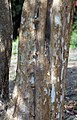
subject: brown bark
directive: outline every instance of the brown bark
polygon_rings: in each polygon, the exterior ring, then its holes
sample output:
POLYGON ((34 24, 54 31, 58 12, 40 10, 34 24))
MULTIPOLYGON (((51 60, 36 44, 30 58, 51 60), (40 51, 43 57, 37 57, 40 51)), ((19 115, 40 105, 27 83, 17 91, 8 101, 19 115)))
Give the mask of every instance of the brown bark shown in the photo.
MULTIPOLYGON (((43 110, 47 107, 49 110, 49 104, 48 104, 50 102, 48 99, 48 103, 47 102, 47 100, 49 96, 47 95, 46 94, 44 86, 46 86, 47 87, 45 81, 46 81, 45 77, 45 73, 44 56, 44 48, 43 50, 44 44, 44 36, 46 16, 47 6, 47 2, 46 0, 43 0, 39 1, 26 1, 24 2, 22 18, 21 24, 22 22, 20 33, 19 50, 18 68, 18 76, 17 80, 20 81, 20 85, 18 85, 18 100, 17 98, 18 108, 19 108, 16 112, 18 120, 20 115, 22 119, 33 120, 35 119, 40 120, 49 118, 50 114, 46 114, 48 113, 48 110, 45 111, 43 110), (21 107, 24 105, 24 108, 21 107), (47 105, 45 107, 45 105, 46 103, 47 105), (22 88, 23 86, 23 90, 22 88)), ((47 88, 45 89, 47 90, 47 88)))
POLYGON ((12 41, 11 36, 12 32, 10 31, 12 31, 11 22, 10 7, 8 1, 9 0, 0 0, 0 94, 2 94, 3 99, 8 99, 9 97, 9 66, 11 54, 11 45, 12 41))
POLYGON ((67 30, 70 33, 71 26, 68 30, 67 24, 68 26, 70 17, 69 19, 68 13, 71 11, 72 5, 72 1, 68 0, 68 2, 64 1, 58 0, 57 1, 53 0, 53 2, 50 0, 39 0, 33 1, 25 0, 24 4, 23 9, 20 33, 18 60, 18 64, 17 77, 16 84, 14 92, 14 98, 16 107, 15 105, 14 115, 15 119, 20 120, 20 119, 25 120, 62 120, 63 118, 63 107, 64 101, 65 77, 65 73, 67 65, 66 56, 66 46, 68 49, 69 39, 69 34, 67 34, 67 30), (69 8, 70 8, 68 12, 67 7, 66 9, 68 3, 69 8), (68 37, 67 39, 65 38, 68 37))
POLYGON ((65 84, 66 71, 67 67, 69 50, 70 38, 69 40, 70 35, 71 25, 72 21, 71 17, 73 12, 74 5, 74 1, 69 1, 71 0, 65 1, 65 0, 63 1, 59 0, 56 2, 54 1, 56 0, 54 0, 52 6, 51 21, 52 23, 51 44, 52 51, 51 62, 51 73, 52 89, 52 108, 51 106, 52 110, 52 120, 56 119, 61 120, 62 120, 64 115, 63 114, 64 110, 63 106, 64 104, 64 100, 65 84))

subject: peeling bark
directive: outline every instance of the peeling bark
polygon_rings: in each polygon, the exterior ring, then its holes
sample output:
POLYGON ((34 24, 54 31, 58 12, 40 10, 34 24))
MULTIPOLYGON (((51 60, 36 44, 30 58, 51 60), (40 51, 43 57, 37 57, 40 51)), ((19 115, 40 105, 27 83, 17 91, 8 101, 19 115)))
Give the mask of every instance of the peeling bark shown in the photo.
POLYGON ((18 107, 17 114, 17 118, 20 119, 19 117, 24 120, 24 119, 31 120, 41 120, 49 118, 50 114, 48 114, 48 110, 43 110, 47 107, 49 109, 49 101, 50 103, 48 96, 49 98, 48 92, 46 95, 47 88, 44 87, 47 87, 46 83, 47 79, 45 78, 46 74, 45 76, 46 70, 45 72, 46 63, 44 66, 44 42, 45 34, 44 36, 46 16, 47 6, 47 0, 35 1, 30 1, 28 0, 24 2, 23 11, 21 21, 20 39, 19 44, 19 53, 18 64, 18 68, 17 75, 18 73, 17 81, 19 81, 18 90, 18 97, 17 101, 18 107), (47 104, 46 106, 44 105, 47 104))
POLYGON ((19 44, 18 63, 17 76, 16 85, 15 87, 17 92, 16 95, 14 93, 14 100, 16 101, 16 105, 13 116, 18 120, 62 120, 63 118, 63 111, 64 99, 65 79, 65 73, 67 65, 66 54, 66 47, 68 48, 69 41, 69 37, 70 31, 68 35, 67 32, 72 28, 66 26, 70 23, 68 22, 67 24, 68 17, 68 13, 71 12, 71 8, 73 9, 72 5, 72 1, 67 0, 69 1, 68 2, 59 0, 55 1, 56 0, 34 0, 36 1, 30 0, 25 0, 24 3, 21 21, 20 35, 19 39, 19 44), (70 8, 69 11, 66 9, 67 5, 68 4, 70 8))
POLYGON ((64 110, 63 112, 64 108, 63 109, 64 101, 64 97, 65 85, 65 81, 67 65, 69 48, 70 41, 69 37, 70 35, 71 25, 72 21, 71 16, 73 12, 74 1, 70 1, 70 0, 67 1, 63 0, 65 1, 58 0, 57 2, 54 0, 52 5, 51 20, 52 25, 51 30, 52 30, 51 33, 51 46, 52 50, 51 59, 51 73, 52 89, 52 93, 51 91, 52 95, 51 97, 52 99, 52 120, 56 119, 57 120, 62 120, 64 115, 64 110))

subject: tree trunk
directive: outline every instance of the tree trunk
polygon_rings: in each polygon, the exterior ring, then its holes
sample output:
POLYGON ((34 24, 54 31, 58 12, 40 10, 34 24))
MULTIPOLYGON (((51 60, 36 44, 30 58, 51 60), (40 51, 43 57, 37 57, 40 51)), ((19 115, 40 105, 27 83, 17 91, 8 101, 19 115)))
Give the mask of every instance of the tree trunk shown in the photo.
POLYGON ((63 0, 65 1, 57 0, 58 1, 53 0, 53 2, 50 0, 37 0, 33 1, 25 0, 22 13, 20 34, 18 60, 17 78, 15 87, 14 92, 15 107, 13 116, 18 120, 62 120, 63 118, 64 93, 65 85, 65 73, 67 66, 67 59, 66 55, 68 56, 67 50, 69 45, 69 38, 71 26, 69 27, 71 16, 71 11, 73 8, 72 3, 74 2, 69 0, 67 1, 63 0))
POLYGON ((8 99, 9 97, 9 66, 11 54, 11 45, 12 41, 11 37, 12 33, 11 31, 12 31, 11 21, 10 8, 8 1, 9 0, 0 0, 0 93, 2 97, 3 95, 3 99, 8 99))
POLYGON ((65 87, 65 81, 67 65, 68 61, 69 49, 70 39, 71 27, 73 12, 74 5, 74 1, 70 1, 70 0, 61 2, 61 0, 58 0, 57 3, 54 1, 53 0, 52 10, 51 17, 52 15, 51 21, 52 25, 51 42, 52 53, 51 62, 51 73, 52 89, 52 120, 56 119, 54 118, 62 120, 63 114, 64 97, 65 87))

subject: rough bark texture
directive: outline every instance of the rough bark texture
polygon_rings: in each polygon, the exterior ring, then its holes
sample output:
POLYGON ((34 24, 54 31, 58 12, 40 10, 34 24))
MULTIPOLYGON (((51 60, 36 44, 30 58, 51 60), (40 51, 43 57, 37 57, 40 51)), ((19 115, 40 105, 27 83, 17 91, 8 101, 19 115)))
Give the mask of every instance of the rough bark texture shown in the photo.
POLYGON ((67 0, 68 1, 64 0, 63 1, 59 0, 34 0, 36 1, 30 0, 25 0, 23 8, 23 11, 21 21, 20 37, 19 44, 18 62, 17 77, 16 84, 14 92, 15 107, 13 117, 17 120, 63 120, 63 111, 65 80, 65 73, 67 65, 67 60, 68 54, 67 52, 69 44, 69 36, 71 27, 69 27, 71 15, 71 11, 73 7, 74 6, 71 6, 73 1, 67 0), (68 4, 68 8, 67 10, 67 6, 68 4), (70 11, 70 15, 68 14, 70 11), (69 33, 66 32, 68 31, 69 33))
POLYGON ((72 19, 74 4, 73 5, 74 1, 66 0, 68 1, 63 0, 63 1, 60 0, 56 1, 54 0, 52 6, 51 21, 52 25, 51 38, 51 46, 52 50, 51 61, 51 73, 52 89, 52 98, 51 96, 52 100, 52 120, 57 119, 55 120, 59 119, 57 120, 62 120, 64 115, 63 114, 64 97, 65 83, 65 79, 67 66, 68 60, 69 50, 70 38, 69 40, 70 34, 72 19))
POLYGON ((9 65, 11 54, 11 44, 12 42, 11 37, 12 29, 11 24, 12 26, 11 22, 10 7, 8 1, 9 0, 0 0, 0 91, 1 97, 2 95, 4 99, 8 99, 9 97, 9 65))

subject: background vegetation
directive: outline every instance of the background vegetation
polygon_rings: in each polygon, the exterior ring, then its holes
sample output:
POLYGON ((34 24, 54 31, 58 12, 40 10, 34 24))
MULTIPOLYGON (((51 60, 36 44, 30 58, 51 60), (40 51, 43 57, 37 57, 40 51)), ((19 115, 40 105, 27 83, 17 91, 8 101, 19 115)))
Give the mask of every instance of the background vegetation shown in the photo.
MULTIPOLYGON (((18 41, 17 37, 19 34, 18 33, 18 29, 20 26, 21 17, 22 9, 23 4, 24 0, 12 0, 12 12, 13 26, 13 40, 14 38, 12 51, 15 55, 17 52, 18 45, 18 41)), ((75 6, 74 12, 74 16, 72 28, 71 37, 70 48, 77 48, 77 6, 75 6)))
POLYGON ((74 12, 74 16, 72 28, 71 38, 70 47, 73 48, 77 48, 77 6, 75 6, 74 12))

